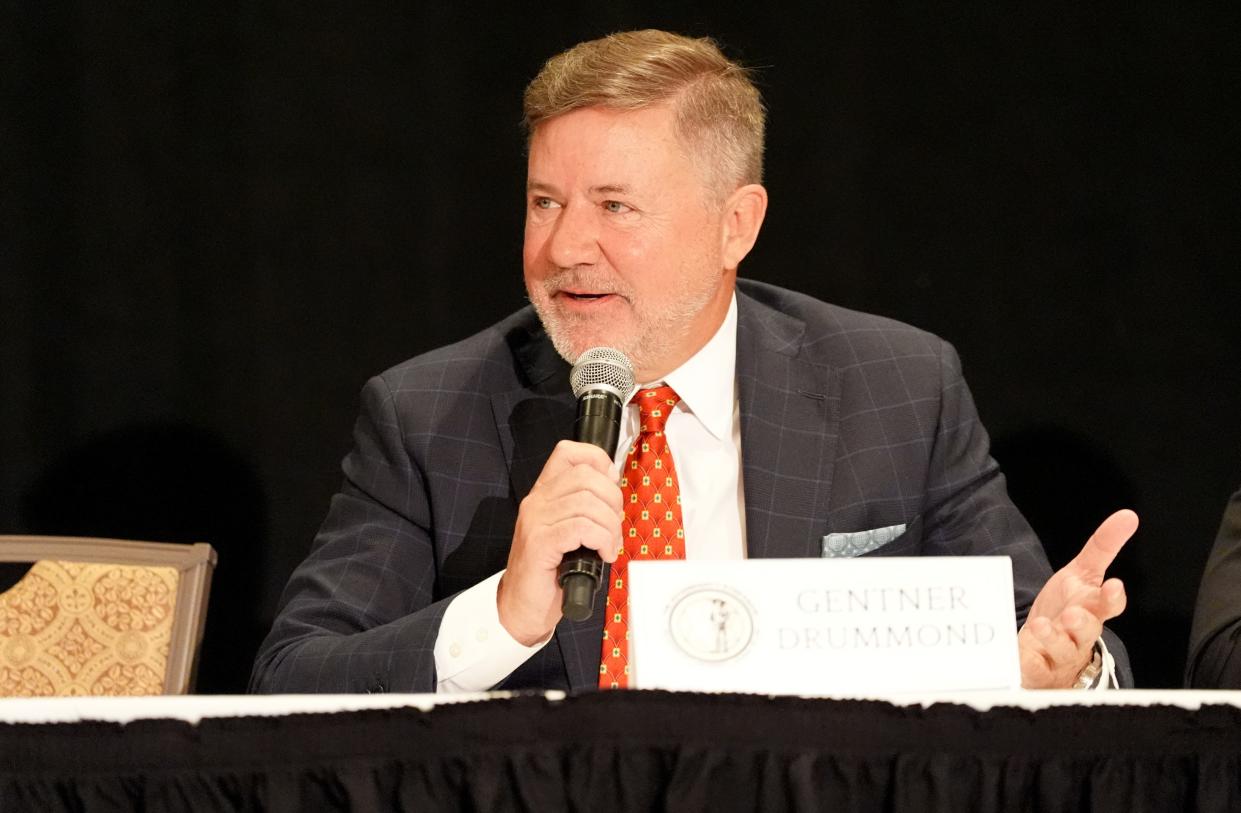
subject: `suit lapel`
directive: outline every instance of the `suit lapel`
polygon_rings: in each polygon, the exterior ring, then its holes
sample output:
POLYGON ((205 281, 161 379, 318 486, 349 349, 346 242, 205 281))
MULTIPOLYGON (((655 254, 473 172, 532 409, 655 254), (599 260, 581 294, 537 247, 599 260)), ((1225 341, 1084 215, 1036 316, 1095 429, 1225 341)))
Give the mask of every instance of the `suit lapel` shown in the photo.
POLYGON ((817 557, 827 520, 839 419, 839 379, 827 366, 808 359, 802 351, 805 326, 801 321, 738 291, 738 343, 736 369, 740 413, 748 556, 752 558, 817 557))
MULTIPOLYGON (((498 432, 509 468, 513 499, 518 504, 530 491, 557 442, 571 437, 577 407, 568 382, 569 367, 558 355, 540 330, 513 342, 512 350, 525 376, 526 386, 494 395, 491 400, 498 432)), ((569 689, 576 691, 597 686, 599 661, 606 594, 605 588, 599 591, 595 611, 587 621, 574 623, 564 620, 558 625, 554 636, 563 659, 569 689)))

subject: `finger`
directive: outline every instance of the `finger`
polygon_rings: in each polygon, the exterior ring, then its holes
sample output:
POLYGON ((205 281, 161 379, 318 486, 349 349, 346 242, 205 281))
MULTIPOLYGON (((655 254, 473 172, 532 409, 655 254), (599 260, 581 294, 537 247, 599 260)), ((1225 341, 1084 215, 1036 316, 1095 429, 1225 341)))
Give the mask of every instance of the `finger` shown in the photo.
POLYGON ((1050 686, 1051 680, 1051 675, 1044 658, 1041 654, 1023 646, 1019 643, 1019 657, 1022 681, 1022 687, 1028 689, 1046 688, 1050 686))
POLYGON ((1068 567, 1078 572, 1081 577, 1097 584, 1101 582, 1106 571, 1124 545, 1138 528, 1138 517, 1132 510, 1124 509, 1111 515, 1100 525, 1068 567))
POLYGON ((1068 619, 1074 630, 1068 630, 1059 618, 1054 622, 1044 617, 1030 618, 1018 634, 1019 658, 1022 674, 1022 685, 1026 688, 1057 688, 1067 686, 1086 663, 1095 638, 1090 636, 1088 625, 1079 624, 1084 618, 1073 619, 1071 613, 1068 619), (1076 631, 1083 638, 1080 642, 1071 635, 1071 631, 1076 631))
POLYGON ((607 535, 608 542, 614 547, 620 541, 621 525, 621 518, 611 507, 589 492, 577 492, 548 504, 545 522, 551 528, 561 527, 564 522, 576 519, 582 519, 597 527, 607 535))
POLYGON ((1079 644, 1058 618, 1053 624, 1035 626, 1034 632, 1037 642, 1047 661, 1048 668, 1053 674, 1071 668, 1079 659, 1079 644))
POLYGON ((1030 689, 1050 687, 1052 683, 1051 660, 1034 630, 1038 622, 1050 625, 1046 618, 1042 619, 1032 619, 1023 626, 1018 635, 1019 659, 1023 687, 1030 689))
POLYGON ((1050 620, 1044 617, 1032 618, 1019 630, 1018 637, 1019 645, 1024 652, 1037 654, 1046 668, 1050 668, 1052 659, 1044 642, 1052 633, 1052 625, 1050 620))
POLYGON ((579 515, 562 519, 548 526, 549 537, 553 550, 560 555, 576 550, 580 547, 588 548, 599 553, 601 559, 610 562, 615 560, 619 537, 619 527, 614 532, 587 518, 579 515))
POLYGON ((1108 614, 1102 617, 1106 620, 1121 615, 1127 606, 1127 593, 1122 581, 1117 578, 1111 578, 1104 582, 1102 589, 1107 604, 1108 614))
POLYGON ((1121 614, 1125 608, 1127 601, 1123 583, 1118 579, 1108 579, 1102 586, 1076 591, 1065 604, 1065 611, 1072 607, 1079 607, 1093 615, 1102 623, 1121 614))
POLYGON ((1057 626, 1073 644, 1073 651, 1067 655, 1074 662, 1079 663, 1087 657, 1088 650, 1092 649, 1102 632, 1103 622, 1097 615, 1080 607, 1068 607, 1057 620, 1057 626))
POLYGON ((1036 640, 1045 636, 1051 630, 1051 623, 1050 619, 1040 616, 1031 616, 1023 626, 1019 632, 1033 636, 1036 640))
POLYGON ((576 465, 562 472, 539 487, 538 497, 549 504, 576 494, 588 494, 605 505, 619 517, 623 517, 623 498, 618 483, 607 474, 603 474, 588 465, 576 465))
POLYGON ((580 465, 586 465, 607 476, 613 467, 613 462, 602 449, 592 444, 563 440, 558 443, 549 457, 536 481, 536 485, 547 482, 568 470, 580 465))

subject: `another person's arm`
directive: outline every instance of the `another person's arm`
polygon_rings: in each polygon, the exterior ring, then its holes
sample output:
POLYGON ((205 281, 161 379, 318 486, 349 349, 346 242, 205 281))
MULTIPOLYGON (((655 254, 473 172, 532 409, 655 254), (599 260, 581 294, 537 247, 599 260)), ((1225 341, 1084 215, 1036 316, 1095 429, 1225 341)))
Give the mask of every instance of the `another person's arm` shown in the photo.
POLYGON ((1187 687, 1209 689, 1241 689, 1241 490, 1232 496, 1227 506, 1201 581, 1195 606, 1185 680, 1187 687))

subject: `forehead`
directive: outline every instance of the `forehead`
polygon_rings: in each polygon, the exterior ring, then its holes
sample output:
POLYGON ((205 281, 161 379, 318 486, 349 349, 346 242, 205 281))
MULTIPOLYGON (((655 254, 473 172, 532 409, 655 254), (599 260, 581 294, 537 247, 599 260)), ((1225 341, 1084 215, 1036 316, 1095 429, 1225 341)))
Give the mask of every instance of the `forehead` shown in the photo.
POLYGON ((688 158, 675 131, 675 118, 670 106, 660 105, 634 110, 618 110, 600 107, 583 108, 547 120, 537 127, 531 140, 528 170, 531 181, 551 181, 543 175, 553 174, 575 176, 566 180, 613 181, 598 176, 613 173, 653 176, 681 171, 688 166, 688 158), (575 177, 588 174, 589 179, 575 177))

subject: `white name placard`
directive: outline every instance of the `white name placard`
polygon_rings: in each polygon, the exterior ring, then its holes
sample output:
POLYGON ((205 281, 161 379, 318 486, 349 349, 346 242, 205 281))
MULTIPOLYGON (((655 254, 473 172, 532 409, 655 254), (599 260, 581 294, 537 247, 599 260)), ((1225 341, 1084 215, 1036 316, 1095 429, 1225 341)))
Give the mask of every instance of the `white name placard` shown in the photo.
POLYGON ((880 692, 1011 689, 1020 687, 1011 568, 1009 557, 888 557, 851 559, 775 559, 736 561, 633 561, 629 564, 631 685, 638 688, 804 694, 869 694, 880 692))

